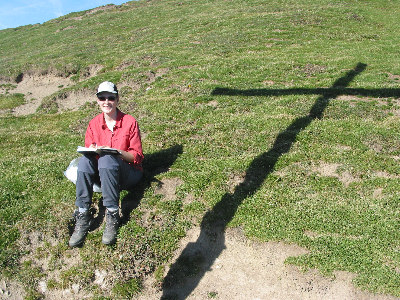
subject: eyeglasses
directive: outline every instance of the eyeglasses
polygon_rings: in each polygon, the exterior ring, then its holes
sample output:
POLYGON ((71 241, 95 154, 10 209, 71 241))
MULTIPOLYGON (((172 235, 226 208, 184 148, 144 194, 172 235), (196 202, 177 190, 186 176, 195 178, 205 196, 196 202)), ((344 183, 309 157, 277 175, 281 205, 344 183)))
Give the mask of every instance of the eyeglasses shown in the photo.
POLYGON ((114 101, 116 100, 116 96, 111 95, 109 96, 98 96, 98 99, 101 101, 105 101, 107 99, 110 101, 114 101))

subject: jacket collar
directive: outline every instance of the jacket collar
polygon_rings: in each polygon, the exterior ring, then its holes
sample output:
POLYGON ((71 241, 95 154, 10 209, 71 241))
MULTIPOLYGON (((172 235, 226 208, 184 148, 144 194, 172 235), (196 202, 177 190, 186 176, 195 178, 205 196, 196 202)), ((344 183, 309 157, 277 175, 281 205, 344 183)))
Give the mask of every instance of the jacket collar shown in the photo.
MULTIPOLYGON (((117 110, 117 114, 116 123, 114 127, 120 127, 118 128, 122 127, 122 121, 124 114, 125 113, 122 113, 118 108, 117 110)), ((102 127, 103 129, 107 128, 107 126, 104 116, 104 112, 103 114, 102 123, 102 127)))

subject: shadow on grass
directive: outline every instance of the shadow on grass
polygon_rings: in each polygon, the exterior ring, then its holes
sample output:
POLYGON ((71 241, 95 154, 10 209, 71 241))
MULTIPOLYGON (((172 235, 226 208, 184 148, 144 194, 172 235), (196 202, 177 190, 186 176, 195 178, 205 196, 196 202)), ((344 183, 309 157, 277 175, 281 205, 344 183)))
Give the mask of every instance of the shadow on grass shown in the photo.
POLYGON ((335 98, 340 95, 356 96, 384 98, 389 97, 400 97, 400 89, 394 88, 373 89, 355 88, 347 88, 339 86, 335 87, 325 88, 300 88, 278 89, 252 89, 244 90, 225 88, 216 88, 212 93, 212 95, 242 96, 274 96, 297 95, 318 95, 335 98))
MULTIPOLYGON (((211 94, 216 95, 266 96, 276 95, 304 94, 320 94, 307 115, 297 118, 284 130, 279 133, 271 149, 257 156, 251 163, 248 168, 243 182, 236 186, 233 193, 226 193, 218 203, 209 211, 205 215, 201 223, 201 232, 196 242, 188 244, 171 267, 162 284, 163 292, 162 299, 186 299, 193 291, 225 247, 225 236, 224 232, 227 225, 232 219, 243 200, 252 195, 258 190, 268 175, 272 173, 279 158, 290 150, 298 134, 308 126, 313 120, 321 118, 330 101, 335 98, 350 91, 355 93, 355 89, 345 89, 353 79, 366 68, 365 64, 359 63, 356 67, 334 82, 330 89, 303 89, 271 90, 267 89, 255 90, 240 90, 221 88, 215 89, 211 94)), ((399 90, 375 90, 372 95, 392 97, 399 94, 399 90)), ((363 95, 371 95, 371 89, 368 93, 363 89, 357 89, 363 95)))
POLYGON ((173 164, 177 158, 183 151, 182 145, 176 145, 166 149, 162 150, 158 152, 145 155, 145 159, 143 163, 143 167, 144 171, 143 177, 140 182, 136 185, 134 190, 130 191, 125 195, 121 201, 122 221, 122 225, 126 224, 129 220, 131 211, 139 205, 145 191, 149 187, 153 181, 159 181, 154 177, 159 174, 167 172, 173 164))

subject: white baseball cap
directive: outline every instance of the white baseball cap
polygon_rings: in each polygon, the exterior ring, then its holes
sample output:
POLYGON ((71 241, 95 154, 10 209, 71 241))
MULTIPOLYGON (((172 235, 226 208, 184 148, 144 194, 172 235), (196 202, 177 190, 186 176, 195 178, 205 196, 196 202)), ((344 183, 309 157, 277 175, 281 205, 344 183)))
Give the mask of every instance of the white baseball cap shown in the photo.
POLYGON ((104 81, 106 82, 102 82, 99 86, 96 95, 97 95, 102 92, 108 92, 116 94, 118 94, 118 91, 116 85, 111 82, 107 81, 104 81))

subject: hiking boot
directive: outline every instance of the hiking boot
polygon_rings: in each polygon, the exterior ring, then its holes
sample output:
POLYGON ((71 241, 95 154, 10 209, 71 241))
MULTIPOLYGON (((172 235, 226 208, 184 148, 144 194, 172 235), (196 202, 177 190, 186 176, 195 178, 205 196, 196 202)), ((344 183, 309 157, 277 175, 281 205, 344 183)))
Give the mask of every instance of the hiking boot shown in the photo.
POLYGON ((106 210, 106 224, 104 232, 102 238, 102 243, 107 245, 114 244, 116 241, 117 236, 117 232, 119 225, 120 221, 119 210, 114 211, 116 212, 111 212, 108 210, 106 210))
POLYGON ((88 232, 91 224, 91 215, 89 211, 88 211, 81 213, 77 210, 75 213, 75 219, 76 221, 74 231, 71 237, 70 236, 69 245, 70 247, 74 247, 78 246, 83 243, 88 232))

